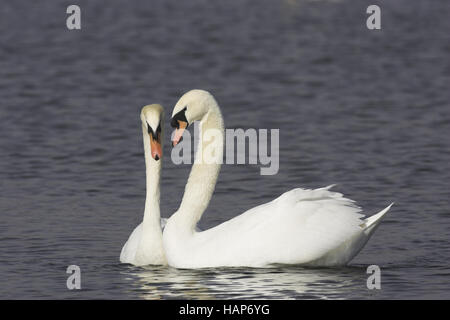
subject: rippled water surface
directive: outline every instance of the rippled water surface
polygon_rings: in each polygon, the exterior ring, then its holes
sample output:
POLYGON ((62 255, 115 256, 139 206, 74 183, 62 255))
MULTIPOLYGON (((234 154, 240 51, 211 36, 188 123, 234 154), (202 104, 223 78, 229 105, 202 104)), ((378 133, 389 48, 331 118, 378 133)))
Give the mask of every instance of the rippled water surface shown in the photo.
MULTIPOLYGON (((212 3, 208 1, 78 1, 82 11, 82 30, 68 31, 65 26, 67 1, 7 1, 0 8, 0 298, 68 298, 147 299, 182 298, 203 299, 226 298, 266 298, 289 299, 315 298, 360 299, 450 298, 450 215, 449 211, 450 151, 450 5, 449 1, 378 1, 382 9, 382 31, 369 31, 365 25, 367 1, 334 0, 225 1, 212 3), (143 104, 160 103, 166 107, 166 122, 177 99, 192 87, 210 90, 221 105, 227 128, 280 128, 280 169, 276 176, 260 176, 258 165, 223 165, 214 197, 200 224, 204 230, 295 187, 317 188, 337 182, 336 190, 348 195, 371 214, 395 201, 393 208, 362 252, 344 269, 308 269, 296 267, 183 270, 161 267, 138 268, 118 263, 121 248, 136 225, 142 220, 145 192, 144 166, 139 113, 143 104), (66 267, 72 264, 81 266, 82 290, 73 292, 66 289, 66 267), (366 289, 366 268, 373 263, 381 267, 382 290, 366 289)), ((190 165, 176 166, 165 157, 161 201, 163 217, 168 217, 178 207, 190 165)), ((165 155, 171 154, 166 134, 165 155)))

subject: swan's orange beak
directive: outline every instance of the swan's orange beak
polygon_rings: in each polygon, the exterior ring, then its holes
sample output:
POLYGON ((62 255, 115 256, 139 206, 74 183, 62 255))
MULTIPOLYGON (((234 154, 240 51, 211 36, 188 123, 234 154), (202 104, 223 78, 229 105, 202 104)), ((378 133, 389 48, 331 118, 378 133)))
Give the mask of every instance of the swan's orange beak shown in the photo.
POLYGON ((152 134, 151 136, 150 134, 150 138, 151 154, 152 158, 157 161, 162 157, 162 149, 160 139, 160 134, 158 133, 157 139, 154 139, 152 134))
POLYGON ((184 121, 180 120, 178 120, 179 127, 175 130, 175 133, 172 140, 172 146, 174 147, 179 143, 183 140, 182 139, 183 133, 186 128, 188 123, 184 121))

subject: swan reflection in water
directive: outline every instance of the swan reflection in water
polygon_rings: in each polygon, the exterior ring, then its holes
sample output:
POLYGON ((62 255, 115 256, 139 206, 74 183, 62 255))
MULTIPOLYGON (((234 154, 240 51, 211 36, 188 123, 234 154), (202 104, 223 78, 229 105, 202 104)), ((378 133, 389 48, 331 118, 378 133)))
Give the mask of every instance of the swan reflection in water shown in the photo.
POLYGON ((178 269, 161 266, 129 267, 121 273, 132 283, 134 294, 143 299, 278 299, 323 299, 347 297, 352 295, 356 298, 354 290, 359 287, 367 293, 366 282, 367 276, 365 267, 357 266, 328 269, 314 269, 291 266, 282 266, 274 268, 220 268, 190 269, 178 269))

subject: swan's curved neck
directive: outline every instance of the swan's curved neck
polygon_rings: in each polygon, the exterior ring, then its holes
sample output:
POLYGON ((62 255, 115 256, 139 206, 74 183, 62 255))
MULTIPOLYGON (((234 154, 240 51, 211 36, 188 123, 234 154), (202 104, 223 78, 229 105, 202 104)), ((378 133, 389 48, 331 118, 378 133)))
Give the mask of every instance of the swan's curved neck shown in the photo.
POLYGON ((143 136, 146 170, 146 195, 145 208, 143 222, 143 229, 152 229, 160 230, 160 183, 161 165, 162 159, 156 161, 151 157, 150 138, 147 133, 147 129, 143 125, 143 136))
POLYGON ((200 137, 194 161, 185 190, 181 204, 178 210, 174 215, 176 220, 180 222, 180 226, 190 231, 194 231, 197 224, 208 205, 213 194, 223 158, 224 128, 223 119, 219 108, 216 102, 212 100, 209 110, 200 122, 200 137))

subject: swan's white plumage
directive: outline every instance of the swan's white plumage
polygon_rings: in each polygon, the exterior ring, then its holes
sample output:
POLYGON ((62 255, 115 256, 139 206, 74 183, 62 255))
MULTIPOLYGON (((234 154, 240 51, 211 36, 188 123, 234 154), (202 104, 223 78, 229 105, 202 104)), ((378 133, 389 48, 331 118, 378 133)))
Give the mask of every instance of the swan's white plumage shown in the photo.
POLYGON ((215 227, 202 232, 196 232, 194 228, 207 206, 213 193, 220 167, 219 163, 208 164, 196 161, 204 158, 206 141, 203 137, 203 132, 213 129, 222 133, 222 139, 216 139, 209 146, 215 143, 215 153, 222 156, 224 127, 220 109, 212 95, 202 90, 192 90, 184 95, 176 104, 173 115, 183 112, 188 124, 200 119, 200 137, 198 150, 179 209, 168 219, 163 236, 163 243, 167 259, 170 266, 181 268, 191 268, 233 266, 268 267, 277 264, 290 264, 324 266, 337 266, 347 264, 363 247, 373 233, 390 206, 379 213, 365 220, 360 208, 352 200, 345 198, 341 193, 329 191, 332 186, 313 190, 299 188, 286 192, 274 200, 251 209, 238 216, 215 227))
MULTIPOLYGON (((141 242, 142 238, 142 233, 143 223, 140 223, 133 231, 124 245, 121 251, 120 258, 120 262, 125 263, 135 264, 136 258, 136 253, 141 242)), ((156 246, 162 246, 162 242, 157 242, 153 244, 150 243, 146 246, 149 248, 149 252, 155 252, 159 251, 158 247, 156 250, 151 247, 156 246)), ((166 218, 161 218, 161 230, 163 230, 166 224, 167 220, 166 218)), ((165 257, 161 257, 154 260, 161 260, 165 257)))
MULTIPOLYGON (((160 219, 160 181, 161 161, 154 159, 152 155, 150 132, 156 133, 158 126, 163 126, 163 109, 161 105, 153 104, 142 108, 141 116, 146 172, 146 199, 144 213, 143 222, 135 228, 121 250, 120 259, 121 263, 127 263, 139 266, 146 265, 166 265, 167 261, 164 252, 162 240, 162 229, 166 223, 166 219, 160 219)), ((158 143, 162 143, 162 131, 160 137, 158 143)), ((158 156, 162 157, 162 153, 158 156)))

